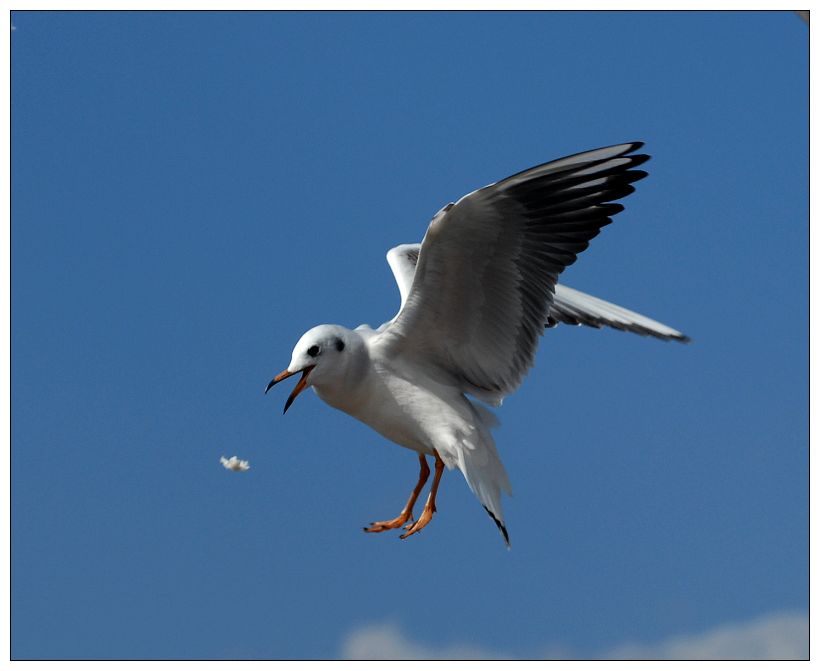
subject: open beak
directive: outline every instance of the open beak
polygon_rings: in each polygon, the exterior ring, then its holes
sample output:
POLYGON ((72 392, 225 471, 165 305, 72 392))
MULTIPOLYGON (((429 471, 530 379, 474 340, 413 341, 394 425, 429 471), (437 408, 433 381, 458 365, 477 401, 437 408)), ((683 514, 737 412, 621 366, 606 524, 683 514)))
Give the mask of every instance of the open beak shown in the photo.
MULTIPOLYGON (((285 404, 283 414, 285 414, 295 399, 307 386, 307 379, 308 375, 315 366, 311 365, 301 370, 302 376, 288 398, 285 404)), ((281 381, 294 375, 300 371, 291 372, 284 370, 270 381, 265 390, 265 394, 276 384, 281 381)))

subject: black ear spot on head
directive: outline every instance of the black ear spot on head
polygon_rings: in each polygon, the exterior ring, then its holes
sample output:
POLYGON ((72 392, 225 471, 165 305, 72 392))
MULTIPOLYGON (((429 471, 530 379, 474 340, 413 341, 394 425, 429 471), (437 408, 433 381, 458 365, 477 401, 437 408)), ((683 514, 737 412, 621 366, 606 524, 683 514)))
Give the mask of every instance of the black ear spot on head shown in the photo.
POLYGON ((340 352, 344 350, 345 346, 344 342, 340 339, 336 339, 335 344, 336 349, 340 352))

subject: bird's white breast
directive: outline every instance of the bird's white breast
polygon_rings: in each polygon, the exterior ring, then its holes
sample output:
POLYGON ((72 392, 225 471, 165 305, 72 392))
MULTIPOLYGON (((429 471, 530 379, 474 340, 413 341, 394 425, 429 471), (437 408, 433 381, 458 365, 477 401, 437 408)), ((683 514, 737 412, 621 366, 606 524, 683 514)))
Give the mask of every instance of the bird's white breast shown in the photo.
POLYGON ((453 440, 453 436, 471 429, 468 424, 472 417, 469 404, 463 396, 451 387, 438 384, 411 368, 403 369, 398 362, 384 362, 370 359, 364 373, 358 380, 347 380, 344 385, 316 385, 315 390, 318 396, 328 404, 360 420, 388 439, 404 447, 428 454, 453 440))

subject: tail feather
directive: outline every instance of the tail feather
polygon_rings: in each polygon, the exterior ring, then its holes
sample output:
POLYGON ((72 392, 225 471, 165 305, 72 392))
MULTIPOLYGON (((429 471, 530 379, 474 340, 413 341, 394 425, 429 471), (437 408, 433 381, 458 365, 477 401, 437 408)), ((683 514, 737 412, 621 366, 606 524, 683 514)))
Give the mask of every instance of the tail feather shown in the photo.
POLYGON ((484 508, 485 510, 496 524, 503 536, 505 540, 507 547, 510 547, 510 543, 509 536, 508 532, 504 523, 497 518, 485 505, 484 508))
POLYGON ((494 414, 485 407, 470 402, 475 420, 475 431, 471 440, 462 442, 462 449, 458 450, 458 465, 471 489, 498 527, 508 547, 510 544, 509 535, 504 522, 501 500, 501 491, 511 496, 512 490, 507 473, 498 455, 490 429, 500 424, 494 414))

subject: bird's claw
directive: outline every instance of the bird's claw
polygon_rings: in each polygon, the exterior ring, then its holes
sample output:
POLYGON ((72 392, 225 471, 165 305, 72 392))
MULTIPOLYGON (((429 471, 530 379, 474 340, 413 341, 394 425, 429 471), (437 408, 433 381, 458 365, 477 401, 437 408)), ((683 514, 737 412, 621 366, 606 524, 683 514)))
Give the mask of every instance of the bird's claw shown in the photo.
POLYGON ((404 527, 407 531, 399 537, 405 539, 412 535, 421 531, 431 520, 435 511, 435 507, 431 505, 427 505, 418 520, 404 527))
POLYGON ((367 533, 378 533, 393 529, 400 528, 406 521, 413 516, 404 512, 392 520, 373 522, 367 527, 363 527, 363 531, 367 533))

